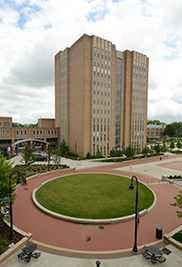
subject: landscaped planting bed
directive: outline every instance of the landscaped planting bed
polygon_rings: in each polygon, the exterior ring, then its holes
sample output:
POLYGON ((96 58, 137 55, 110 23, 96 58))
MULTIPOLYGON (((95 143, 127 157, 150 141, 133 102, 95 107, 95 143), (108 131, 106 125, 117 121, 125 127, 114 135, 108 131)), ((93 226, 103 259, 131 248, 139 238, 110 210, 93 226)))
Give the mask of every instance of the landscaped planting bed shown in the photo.
POLYGON ((50 166, 47 164, 33 164, 28 166, 24 164, 18 164, 20 165, 16 165, 13 170, 17 170, 19 172, 20 176, 24 176, 27 177, 34 175, 38 173, 42 173, 54 170, 61 169, 69 168, 70 167, 64 164, 60 165, 52 164, 50 164, 50 166))

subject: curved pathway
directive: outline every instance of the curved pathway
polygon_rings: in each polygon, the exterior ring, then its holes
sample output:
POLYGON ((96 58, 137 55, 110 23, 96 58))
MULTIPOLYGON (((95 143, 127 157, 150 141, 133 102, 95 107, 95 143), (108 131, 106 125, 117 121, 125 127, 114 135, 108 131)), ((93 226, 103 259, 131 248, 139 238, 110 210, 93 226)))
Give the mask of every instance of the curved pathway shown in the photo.
MULTIPOLYGON (((104 229, 99 228, 100 225, 85 225, 68 222, 57 219, 45 214, 36 208, 31 198, 32 192, 34 188, 38 188, 42 183, 52 178, 72 174, 87 172, 97 172, 118 174, 130 177, 135 173, 131 171, 122 170, 123 167, 129 166, 129 162, 124 163, 110 164, 93 168, 78 170, 67 170, 56 173, 48 173, 32 179, 28 179, 28 186, 25 187, 21 185, 17 186, 16 192, 17 196, 15 203, 13 206, 13 222, 15 226, 22 230, 33 234, 33 239, 48 245, 61 248, 87 252, 116 251, 124 249, 130 249, 133 247, 134 239, 134 220, 113 224, 103 225, 104 229), (88 237, 92 238, 89 242, 84 239, 88 237)), ((155 192, 157 198, 157 202, 153 209, 147 214, 141 217, 138 233, 138 246, 142 246, 148 243, 157 241, 156 236, 156 227, 160 226, 163 230, 163 234, 168 233, 177 227, 181 224, 181 219, 178 218, 175 211, 177 209, 168 204, 174 202, 173 197, 179 193, 180 188, 170 183, 159 183, 159 180, 154 178, 148 177, 144 174, 137 174, 137 179, 146 183, 150 182, 148 186, 155 192)), ((142 164, 157 161, 159 164, 159 159, 148 159, 133 161, 131 165, 142 164)))

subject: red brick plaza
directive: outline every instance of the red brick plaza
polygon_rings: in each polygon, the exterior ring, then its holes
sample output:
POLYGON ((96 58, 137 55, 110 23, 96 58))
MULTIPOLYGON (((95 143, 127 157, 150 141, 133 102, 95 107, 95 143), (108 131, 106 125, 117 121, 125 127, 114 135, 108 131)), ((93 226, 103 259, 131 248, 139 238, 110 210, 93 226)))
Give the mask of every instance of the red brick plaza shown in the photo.
MULTIPOLYGON (((77 170, 68 170, 57 173, 48 173, 32 179, 28 179, 28 186, 19 185, 16 190, 17 197, 14 205, 13 206, 13 222, 16 227, 28 233, 29 232, 33 234, 33 240, 38 241, 46 245, 53 246, 70 250, 100 252, 118 251, 132 248, 134 243, 134 219, 130 221, 113 224, 105 224, 103 230, 98 227, 102 225, 89 225, 73 223, 57 219, 45 214, 38 209, 37 209, 32 200, 32 192, 34 188, 38 188, 42 183, 52 178, 70 174, 93 172, 109 173, 131 177, 135 174, 137 176, 138 180, 148 184, 149 187, 155 192, 157 199, 156 205, 145 215, 140 217, 140 223, 138 233, 138 247, 157 241, 156 234, 156 227, 162 227, 163 231, 163 235, 170 232, 181 224, 182 220, 177 217, 176 212, 176 207, 169 206, 169 204, 174 202, 173 197, 177 195, 181 189, 177 186, 173 184, 164 182, 165 183, 159 182, 159 180, 145 174, 134 173, 134 171, 127 171, 117 170, 115 169, 128 166, 132 163, 133 167, 138 164, 142 164, 142 168, 146 163, 152 162, 156 162, 156 166, 163 165, 163 167, 171 168, 175 168, 174 158, 178 163, 182 158, 182 156, 172 156, 170 157, 164 157, 161 163, 158 158, 151 158, 129 162, 113 164, 108 164, 103 166, 77 170), (85 241, 85 237, 89 237, 92 239, 89 242, 85 241), (173 162, 164 164, 172 158, 173 162)), ((176 163, 177 166, 176 171, 182 171, 182 160, 181 165, 176 163)))

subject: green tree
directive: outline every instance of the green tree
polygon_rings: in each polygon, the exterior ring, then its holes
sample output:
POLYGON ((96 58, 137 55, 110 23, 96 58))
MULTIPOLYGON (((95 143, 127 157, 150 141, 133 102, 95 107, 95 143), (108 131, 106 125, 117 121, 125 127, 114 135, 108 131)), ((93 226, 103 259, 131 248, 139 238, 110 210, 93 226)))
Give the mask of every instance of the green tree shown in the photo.
POLYGON ((164 130, 163 135, 166 135, 170 137, 174 137, 178 135, 177 131, 173 124, 168 124, 164 130))
POLYGON ((25 148, 24 150, 23 148, 22 155, 23 160, 20 161, 23 162, 28 165, 29 165, 36 161, 35 156, 33 153, 34 151, 34 149, 29 148, 25 148))
POLYGON ((156 144, 154 148, 156 152, 158 154, 159 154, 161 150, 161 148, 159 144, 157 144, 157 146, 156 144))
POLYGON ((60 141, 60 145, 58 146, 60 146, 61 156, 67 155, 69 152, 69 147, 66 142, 64 138, 61 143, 60 141))
POLYGON ((161 122, 160 121, 155 119, 156 120, 147 120, 147 125, 164 125, 167 123, 161 122))
POLYGON ((154 153, 154 148, 155 147, 151 146, 149 152, 152 157, 154 153))
POLYGON ((167 150, 166 142, 163 142, 163 147, 162 145, 161 150, 162 152, 166 152, 167 150))
MULTIPOLYGON (((176 202, 169 205, 173 206, 176 206, 181 209, 182 209, 182 195, 180 194, 175 197, 173 198, 177 201, 176 202)), ((180 211, 176 211, 178 217, 182 217, 182 212, 180 211)), ((182 193, 182 191, 178 191, 181 193, 182 193)))
POLYGON ((53 160, 54 164, 58 165, 61 164, 61 152, 58 148, 57 150, 54 150, 50 151, 50 159, 53 160))
POLYGON ((88 151, 86 158, 86 159, 90 159, 91 157, 90 151, 89 153, 88 151))
POLYGON ((136 151, 136 149, 131 146, 131 144, 127 147, 126 148, 124 152, 124 154, 125 154, 127 158, 131 158, 135 155, 136 151))
POLYGON ((177 144, 177 148, 181 148, 181 143, 179 139, 178 138, 177 144))
POLYGON ((30 125, 32 128, 37 127, 38 127, 38 123, 34 123, 36 124, 30 124, 30 125))
POLYGON ((182 122, 173 122, 172 124, 175 128, 177 131, 177 136, 182 137, 182 122))
POLYGON ((98 149, 96 153, 96 157, 98 158, 102 158, 103 157, 102 154, 99 149, 98 149))
POLYGON ((115 151, 114 146, 111 151, 110 149, 110 156, 112 157, 116 157, 116 149, 115 151))
POLYGON ((116 151, 116 156, 119 157, 123 156, 123 153, 121 149, 117 150, 116 151))
POLYGON ((174 150, 175 146, 174 140, 171 140, 170 147, 172 150, 173 148, 174 150))
POLYGON ((148 146, 147 148, 146 144, 144 148, 143 147, 142 153, 143 155, 147 155, 148 154, 150 150, 148 146))
MULTIPOLYGON (((0 153, 0 210, 1 212, 1 208, 5 206, 9 201, 9 199, 6 201, 1 202, 3 200, 9 196, 9 186, 11 181, 12 195, 12 199, 10 200, 14 201, 15 199, 15 195, 14 193, 17 179, 18 178, 13 175, 11 175, 11 172, 13 168, 11 163, 5 159, 7 158, 3 156, 1 150, 0 153)), ((0 211, 0 223, 1 225, 3 215, 2 215, 0 211)))

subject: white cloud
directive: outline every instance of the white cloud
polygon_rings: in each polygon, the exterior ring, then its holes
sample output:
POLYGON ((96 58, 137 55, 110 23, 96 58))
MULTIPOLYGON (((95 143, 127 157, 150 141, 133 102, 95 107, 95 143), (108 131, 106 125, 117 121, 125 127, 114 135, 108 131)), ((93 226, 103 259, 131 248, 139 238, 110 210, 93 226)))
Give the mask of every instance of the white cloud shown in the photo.
POLYGON ((1 111, 0 116, 12 116, 14 121, 18 121, 22 123, 36 122, 39 117, 54 117, 54 56, 59 50, 72 45, 82 34, 97 35, 110 41, 116 45, 116 49, 121 50, 129 49, 138 51, 145 54, 149 57, 149 96, 148 115, 149 119, 163 119, 168 123, 181 120, 182 100, 182 77, 180 72, 182 60, 182 38, 181 34, 182 28, 182 15, 181 17, 182 4, 181 0, 148 0, 144 1, 140 0, 124 0, 116 2, 109 0, 21 0, 12 0, 4 1, 0 0, 0 89, 1 111))

